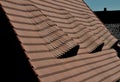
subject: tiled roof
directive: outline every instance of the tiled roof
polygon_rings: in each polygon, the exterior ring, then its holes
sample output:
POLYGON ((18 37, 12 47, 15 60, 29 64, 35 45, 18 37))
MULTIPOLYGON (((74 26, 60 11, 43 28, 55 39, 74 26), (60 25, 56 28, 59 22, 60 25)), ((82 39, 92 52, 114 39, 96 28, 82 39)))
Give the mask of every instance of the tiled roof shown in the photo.
POLYGON ((113 37, 105 27, 87 6, 82 0, 66 0, 68 1, 62 0, 24 0, 26 1, 20 0, 21 1, 15 0, 0 0, 2 7, 6 13, 7 16, 11 25, 12 25, 17 37, 21 43, 20 43, 25 53, 28 58, 34 72, 38 75, 37 78, 42 82, 87 82, 112 82, 117 80, 120 79, 120 60, 117 55, 117 53, 114 49, 110 49, 117 40, 115 37, 113 37), (95 53, 90 53, 92 52, 99 47, 99 46, 104 43, 104 45, 103 50, 95 53), (70 58, 69 55, 73 55, 70 58), (69 58, 64 58, 64 57, 68 57, 69 58), (62 56, 65 55, 67 56, 62 56))
POLYGON ((109 24, 105 24, 107 28, 116 38, 120 40, 120 23, 113 23, 109 24))
POLYGON ((29 5, 24 7, 22 4, 18 3, 7 2, 3 2, 3 6, 11 22, 14 27, 14 29, 16 32, 19 39, 24 47, 26 51, 26 53, 39 53, 48 54, 48 52, 52 52, 54 54, 50 56, 55 57, 64 53, 70 49, 77 45, 78 44, 74 43, 72 39, 68 37, 66 33, 62 32, 62 30, 57 27, 57 26, 44 16, 40 11, 38 12, 36 8, 36 7, 33 6, 29 7, 29 5), (32 10, 36 10, 36 12, 31 12, 32 10), (39 15, 39 17, 35 17, 37 16, 38 13, 39 15), (13 5, 11 6, 9 6, 9 5, 13 5), (37 15, 36 13, 37 11, 37 15))
MULTIPOLYGON (((81 32, 76 32, 76 33, 73 31, 73 27, 75 29, 77 28, 79 30, 83 28, 84 28, 82 32, 84 32, 85 33, 81 35, 88 36, 89 34, 89 37, 88 38, 87 37, 81 40, 83 41, 83 40, 87 38, 87 39, 89 39, 89 40, 87 40, 85 40, 90 42, 90 41, 90 39, 94 40, 96 40, 96 42, 95 41, 94 44, 88 43, 89 42, 84 43, 84 47, 86 44, 88 49, 89 48, 90 52, 91 51, 90 49, 95 48, 95 45, 100 45, 104 40, 105 45, 104 48, 105 49, 109 48, 116 40, 113 36, 109 36, 111 35, 105 27, 93 13, 82 0, 77 0, 75 1, 71 0, 67 1, 63 0, 59 1, 60 0, 50 1, 46 1, 48 0, 42 1, 34 0, 30 0, 32 3, 33 4, 37 7, 49 18, 53 21, 56 22, 56 23, 59 27, 63 29, 63 31, 68 33, 68 36, 69 34, 71 38, 73 36, 76 40, 76 37, 79 44, 80 40, 79 41, 78 38, 80 39, 80 37, 75 36, 75 34, 78 34, 78 36, 81 32), (72 29, 72 33, 69 32, 69 33, 65 29, 67 28, 68 27, 72 29), (113 41, 115 41, 113 43, 110 41, 108 43, 108 39, 111 39, 113 41), (91 36, 96 35, 97 37, 90 37, 91 34, 91 36), (97 40, 98 37, 102 40, 97 40), (89 47, 92 46, 92 48, 90 48, 89 47), (105 34, 104 35, 104 36, 101 35, 105 34), (113 40, 112 38, 113 38, 114 38, 113 40), (75 26, 76 25, 78 26, 75 26), (96 44, 95 43, 98 43, 96 44)), ((92 43, 93 43, 93 41, 91 41, 92 43)), ((82 45, 81 46, 82 48, 82 45)))

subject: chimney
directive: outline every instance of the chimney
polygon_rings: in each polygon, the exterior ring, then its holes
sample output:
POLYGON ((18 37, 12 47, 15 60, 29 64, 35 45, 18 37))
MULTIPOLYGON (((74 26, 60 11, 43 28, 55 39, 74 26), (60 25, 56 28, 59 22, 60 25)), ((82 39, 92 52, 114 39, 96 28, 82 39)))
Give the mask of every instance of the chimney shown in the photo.
POLYGON ((107 8, 104 8, 105 13, 107 10, 107 8))

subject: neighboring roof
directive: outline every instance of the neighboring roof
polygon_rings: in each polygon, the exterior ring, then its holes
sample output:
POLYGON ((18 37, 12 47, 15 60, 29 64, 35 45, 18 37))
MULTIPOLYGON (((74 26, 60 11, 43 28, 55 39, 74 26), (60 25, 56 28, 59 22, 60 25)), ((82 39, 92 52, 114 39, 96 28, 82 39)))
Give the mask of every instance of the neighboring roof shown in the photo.
POLYGON ((98 19, 99 17, 101 21, 106 24, 111 23, 120 23, 120 10, 115 10, 111 11, 105 10, 103 11, 94 11, 94 12, 98 17, 98 19))
POLYGON ((120 40, 120 23, 112 23, 108 24, 105 24, 107 28, 116 38, 120 40))
MULTIPOLYGON (((113 49, 110 48, 116 43, 117 39, 113 37, 105 27, 87 6, 82 0, 67 0, 69 1, 63 0, 28 0, 19 0, 21 1, 15 0, 0 0, 2 7, 5 12, 4 15, 8 16, 7 17, 7 18, 3 17, 3 18, 7 19, 8 18, 7 22, 8 23, 7 27, 11 28, 13 33, 17 40, 19 46, 21 46, 20 48, 22 53, 26 58, 24 59, 28 60, 23 62, 28 63, 29 65, 29 69, 32 70, 31 75, 33 74, 34 78, 38 79, 41 82, 86 82, 84 81, 91 82, 110 82, 117 81, 120 77, 120 60, 117 55, 117 52, 113 49), (73 56, 68 56, 71 55, 73 56)), ((19 50, 18 46, 17 49, 19 50)), ((24 71, 25 67, 23 70, 24 71)))

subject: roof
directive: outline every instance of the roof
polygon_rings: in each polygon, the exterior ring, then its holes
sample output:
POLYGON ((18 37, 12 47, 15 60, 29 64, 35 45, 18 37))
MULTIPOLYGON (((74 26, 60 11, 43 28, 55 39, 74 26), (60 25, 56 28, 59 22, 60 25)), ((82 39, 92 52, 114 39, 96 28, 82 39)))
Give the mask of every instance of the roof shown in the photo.
POLYGON ((100 18, 100 20, 106 24, 107 22, 107 24, 110 23, 120 23, 120 17, 119 13, 120 15, 120 10, 106 11, 108 10, 104 11, 97 11, 93 12, 100 18))
MULTIPOLYGON (((33 80, 35 81, 46 82, 72 82, 72 81, 76 82, 80 81, 82 82, 86 81, 93 82, 108 82, 117 81, 120 77, 120 61, 117 55, 117 52, 113 49, 110 48, 116 43, 117 39, 113 36, 110 33, 105 27, 101 21, 97 18, 85 3, 81 0, 67 0, 69 1, 61 0, 62 1, 56 0, 50 0, 52 1, 44 0, 45 1, 39 0, 28 0, 24 1, 12 0, 1 0, 0 2, 5 13, 1 13, 8 18, 2 17, 5 19, 9 19, 6 21, 2 21, 4 22, 4 26, 5 28, 9 27, 9 29, 12 29, 12 32, 16 38, 19 46, 21 47, 16 47, 16 48, 21 51, 24 57, 26 63, 28 63, 24 65, 26 66, 27 64, 30 71, 26 73, 29 75, 29 72, 32 78, 37 78, 33 80), (6 26, 5 27, 5 22, 10 23, 6 26)), ((25 71, 26 67, 21 71, 25 71)), ((20 59, 18 59, 22 61, 24 60, 20 59)), ((16 53, 16 55, 20 55, 18 54, 16 53)), ((21 66, 22 68, 22 63, 21 66)))
POLYGON ((119 35, 120 31, 120 23, 112 23, 110 24, 105 24, 109 31, 118 39, 120 39, 120 33, 119 35))

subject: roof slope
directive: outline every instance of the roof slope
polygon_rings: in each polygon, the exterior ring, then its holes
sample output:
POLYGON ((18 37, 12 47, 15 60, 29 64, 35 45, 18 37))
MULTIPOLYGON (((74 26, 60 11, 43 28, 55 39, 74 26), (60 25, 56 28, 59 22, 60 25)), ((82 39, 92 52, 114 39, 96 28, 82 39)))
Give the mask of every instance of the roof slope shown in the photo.
POLYGON ((12 25, 17 37, 19 40, 21 45, 24 50, 24 52, 29 59, 28 60, 33 68, 31 67, 36 74, 39 81, 46 82, 87 82, 112 82, 117 80, 120 79, 120 61, 115 50, 110 48, 117 40, 118 39, 114 38, 104 26, 96 17, 84 3, 82 0, 67 0, 69 1, 61 0, 62 1, 55 0, 51 0, 51 2, 47 0, 41 1, 43 0, 24 0, 26 1, 20 0, 21 1, 15 0, 0 0, 1 3, 4 10, 5 11, 10 23, 12 25), (103 50, 95 53, 90 53, 100 46, 103 42, 106 46, 103 46, 103 50), (76 55, 72 55, 72 57, 69 57, 69 55, 73 54, 74 51, 76 55), (66 55, 67 52, 67 57, 68 58, 64 58, 65 56, 62 55, 66 55), (74 7, 76 3, 77 7, 74 7), (80 12, 78 8, 80 8, 80 12), (52 4, 57 4, 55 5, 52 4), (51 16, 48 15, 53 15, 51 16))
MULTIPOLYGON (((67 33, 72 37, 72 35, 75 39, 78 38, 76 39, 80 38, 78 39, 82 38, 75 35, 75 34, 79 35, 82 32, 79 32, 79 34, 78 33, 78 31, 77 32, 72 30, 76 30, 76 28, 77 27, 78 27, 77 30, 81 29, 83 30, 80 30, 84 32, 85 33, 81 35, 84 35, 85 37, 85 35, 89 37, 89 39, 88 37, 90 43, 86 42, 84 40, 84 46, 85 48, 87 44, 88 52, 89 52, 93 50, 96 46, 101 44, 104 43, 105 45, 103 49, 106 49, 111 47, 111 45, 113 45, 116 41, 116 40, 105 27, 101 21, 100 23, 100 21, 88 7, 82 0, 75 0, 77 1, 69 0, 68 1, 62 0, 49 0, 51 1, 46 0, 42 1, 38 0, 30 0, 30 2, 40 9, 42 12, 61 28, 63 29, 63 31, 67 33), (68 33, 68 29, 66 30, 64 30, 68 27, 71 27, 72 33, 70 32, 68 33), (92 40, 91 42, 91 39, 94 40, 94 43, 93 42, 92 40), (75 28, 73 29, 72 26, 73 27, 75 28), (78 25, 76 26, 74 25, 78 25), (98 38, 99 36, 99 40, 98 38), (93 43, 92 45, 91 43, 93 43), (83 28, 85 29, 83 29, 82 28, 83 28)), ((79 43, 82 40, 76 41, 79 43)), ((86 41, 88 41, 87 39, 86 41)), ((81 46, 82 48, 82 45, 81 46)))

